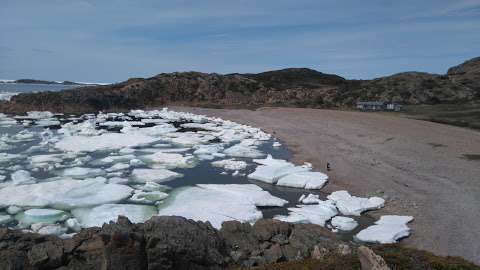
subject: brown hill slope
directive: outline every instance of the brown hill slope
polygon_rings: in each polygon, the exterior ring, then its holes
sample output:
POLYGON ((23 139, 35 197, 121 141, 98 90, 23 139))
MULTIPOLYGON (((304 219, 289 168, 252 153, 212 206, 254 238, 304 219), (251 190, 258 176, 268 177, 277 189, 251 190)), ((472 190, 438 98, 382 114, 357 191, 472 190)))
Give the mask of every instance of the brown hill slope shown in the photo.
POLYGON ((21 94, 14 96, 10 102, 0 103, 0 112, 12 112, 19 113, 31 110, 48 110, 68 113, 87 112, 95 112, 101 110, 124 110, 171 104, 230 106, 286 106, 309 107, 336 107, 351 106, 360 100, 372 100, 391 101, 408 104, 464 103, 480 98, 480 89, 478 80, 480 65, 478 57, 451 69, 447 75, 440 75, 416 72, 406 72, 371 80, 360 81, 356 80, 347 80, 337 75, 325 74, 311 69, 299 68, 286 69, 253 74, 232 74, 222 75, 213 73, 209 74, 197 72, 165 73, 146 79, 136 78, 120 83, 106 86, 82 87, 59 92, 48 92, 21 94))

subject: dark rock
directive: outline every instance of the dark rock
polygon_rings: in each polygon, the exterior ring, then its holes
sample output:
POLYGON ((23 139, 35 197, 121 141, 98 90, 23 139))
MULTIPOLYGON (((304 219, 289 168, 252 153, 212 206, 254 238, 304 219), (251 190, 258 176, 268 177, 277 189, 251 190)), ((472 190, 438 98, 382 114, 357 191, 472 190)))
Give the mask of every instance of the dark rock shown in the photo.
POLYGON ((339 246, 342 242, 336 240, 333 234, 317 225, 298 225, 272 220, 261 220, 253 225, 232 221, 224 223, 220 231, 213 228, 210 223, 198 222, 179 217, 153 217, 144 224, 132 224, 126 217, 119 217, 118 221, 104 224, 102 228, 90 228, 82 230, 72 238, 64 240, 54 236, 47 236, 4 229, 0 229, 0 269, 103 269, 107 270, 166 269, 222 269, 229 266, 236 265, 251 267, 305 257, 316 247, 327 250, 339 246))
POLYGON ((145 223, 144 227, 146 243, 146 250, 148 265, 150 269, 218 269, 225 265, 225 258, 227 254, 224 243, 217 230, 212 227, 210 223, 196 222, 179 217, 154 217, 145 223))

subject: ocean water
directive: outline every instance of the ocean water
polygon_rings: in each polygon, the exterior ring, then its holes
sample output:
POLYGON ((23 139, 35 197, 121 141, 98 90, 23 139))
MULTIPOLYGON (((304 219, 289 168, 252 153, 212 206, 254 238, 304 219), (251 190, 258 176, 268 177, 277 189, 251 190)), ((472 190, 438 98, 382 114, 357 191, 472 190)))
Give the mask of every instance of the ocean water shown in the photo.
POLYGON ((38 92, 43 91, 59 91, 74 88, 79 86, 77 85, 68 85, 46 84, 36 84, 14 83, 0 83, 0 100, 9 100, 13 96, 20 93, 38 92))

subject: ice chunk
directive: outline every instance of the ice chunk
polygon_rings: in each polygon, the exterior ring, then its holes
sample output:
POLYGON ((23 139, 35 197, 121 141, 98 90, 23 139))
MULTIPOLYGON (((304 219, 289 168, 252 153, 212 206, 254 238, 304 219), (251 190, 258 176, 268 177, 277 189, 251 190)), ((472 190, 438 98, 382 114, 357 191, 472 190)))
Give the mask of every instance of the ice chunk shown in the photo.
POLYGON ((79 179, 83 179, 83 178, 99 176, 103 175, 106 173, 104 171, 100 169, 90 168, 79 167, 75 167, 73 168, 69 168, 65 169, 62 173, 63 176, 66 176, 79 179))
POLYGON ((288 216, 279 216, 273 217, 276 219, 289 222, 298 223, 311 223, 316 224, 321 226, 325 226, 325 223, 333 217, 338 214, 337 210, 335 206, 332 201, 326 200, 328 201, 321 201, 317 204, 311 205, 299 205, 294 208, 287 208, 290 212, 288 216))
POLYGON ((13 215, 14 215, 22 211, 23 211, 23 209, 17 206, 13 205, 12 205, 8 207, 6 211, 7 211, 8 214, 13 215))
POLYGON ((213 144, 209 145, 199 145, 195 146, 195 149, 194 154, 199 155, 211 155, 219 152, 223 150, 224 149, 223 145, 219 144, 213 144))
POLYGON ((70 218, 66 220, 65 225, 70 229, 76 232, 80 231, 81 230, 81 226, 79 222, 76 218, 70 218))
POLYGON ((38 155, 32 156, 29 158, 31 163, 33 164, 46 163, 60 163, 63 161, 60 154, 49 154, 47 155, 38 155))
POLYGON ((97 136, 65 136, 60 141, 55 144, 56 147, 64 151, 79 152, 92 152, 102 150, 109 150, 133 147, 147 145, 159 140, 153 137, 136 133, 129 133, 125 134, 121 133, 107 133, 97 136))
POLYGON ((253 145, 248 145, 240 143, 235 145, 234 145, 224 150, 224 153, 229 156, 235 157, 256 158, 264 156, 264 154, 253 145))
POLYGON ((0 214, 0 225, 6 224, 12 221, 14 219, 9 215, 4 215, 0 214))
POLYGON ((153 191, 149 192, 141 191, 135 191, 134 195, 130 198, 130 201, 137 203, 145 203, 150 204, 164 199, 168 197, 168 194, 160 191, 153 191))
POLYGON ((262 212, 255 206, 282 206, 288 202, 284 200, 273 196, 256 185, 248 184, 243 185, 235 184, 228 185, 206 184, 193 187, 186 187, 175 190, 170 195, 163 203, 159 205, 159 215, 175 215, 202 221, 210 221, 215 228, 220 228, 223 221, 232 220, 237 220, 243 222, 254 222, 262 217, 262 212))
POLYGON ((74 180, 68 179, 49 182, 44 182, 28 185, 14 186, 10 186, 0 189, 0 207, 6 207, 11 205, 15 205, 23 207, 44 207, 49 206, 54 208, 67 210, 72 208, 93 206, 101 204, 118 202, 131 196, 132 190, 130 187, 116 184, 106 184, 106 179, 96 179, 74 180))
POLYGON ((309 194, 308 196, 302 195, 298 201, 304 204, 316 204, 320 202, 319 195, 313 194, 309 194))
POLYGON ((346 191, 336 191, 327 196, 327 198, 335 202, 336 205, 342 214, 346 215, 350 215, 359 216, 363 212, 368 210, 379 209, 383 207, 385 200, 379 197, 364 198, 352 196, 346 191))
POLYGON ((410 235, 410 229, 406 224, 413 220, 413 216, 400 216, 389 215, 385 216, 381 216, 379 220, 375 222, 375 225, 370 226, 363 230, 358 233, 354 238, 363 242, 378 243, 385 244, 392 243, 396 243, 400 239, 409 235, 410 235))
POLYGON ((174 172, 167 169, 134 169, 132 172, 132 179, 136 182, 140 183, 151 182, 157 182, 157 183, 171 180, 175 178, 182 177, 183 175, 179 173, 174 172))
POLYGON ((337 217, 333 217, 331 223, 334 228, 343 231, 350 231, 354 229, 358 226, 358 223, 352 218, 340 216, 335 216, 337 217))
POLYGON ((48 223, 52 224, 57 221, 64 220, 68 218, 68 213, 60 210, 52 209, 30 209, 16 215, 16 219, 20 222, 25 225, 30 225, 36 223, 48 223))
POLYGON ((315 172, 306 171, 300 172, 292 173, 280 178, 277 182, 277 185, 297 188, 314 189, 321 189, 325 185, 328 180, 328 176, 320 172, 315 172))
POLYGON ((224 160, 221 160, 215 161, 211 163, 213 167, 220 167, 225 169, 226 170, 232 170, 234 171, 243 170, 247 167, 247 163, 245 161, 241 161, 233 159, 228 159, 224 160))
POLYGON ((118 163, 114 165, 109 168, 106 169, 107 172, 113 172, 125 170, 129 168, 130 168, 130 164, 120 163, 118 163))
POLYGON ((94 164, 99 164, 103 165, 104 164, 108 164, 116 162, 125 162, 135 159, 135 155, 129 154, 125 155, 115 156, 109 156, 95 161, 91 163, 94 164))
POLYGON ((83 227, 88 227, 101 226, 105 223, 112 221, 116 221, 119 215, 126 216, 131 222, 136 223, 144 222, 145 221, 157 213, 157 209, 153 206, 143 205, 115 204, 106 204, 91 208, 80 208, 72 210, 72 214, 77 218, 83 227))
POLYGON ((183 156, 182 154, 174 153, 170 153, 159 152, 149 155, 141 156, 140 159, 148 163, 155 163, 163 165, 167 168, 174 168, 178 167, 183 168, 192 168, 196 166, 195 158, 192 156, 183 156))
POLYGON ((51 224, 53 225, 47 225, 43 227, 42 227, 36 232, 43 235, 55 235, 60 236, 64 234, 67 230, 67 229, 59 225, 55 225, 51 224))
POLYGON ((11 179, 13 183, 13 185, 25 185, 32 184, 36 183, 35 178, 32 177, 30 173, 30 172, 23 170, 19 170, 11 174, 11 179))
POLYGON ((280 178, 293 173, 309 171, 311 167, 303 166, 296 166, 290 163, 283 163, 276 165, 264 165, 258 166, 254 172, 248 175, 248 178, 272 184, 275 184, 280 178))

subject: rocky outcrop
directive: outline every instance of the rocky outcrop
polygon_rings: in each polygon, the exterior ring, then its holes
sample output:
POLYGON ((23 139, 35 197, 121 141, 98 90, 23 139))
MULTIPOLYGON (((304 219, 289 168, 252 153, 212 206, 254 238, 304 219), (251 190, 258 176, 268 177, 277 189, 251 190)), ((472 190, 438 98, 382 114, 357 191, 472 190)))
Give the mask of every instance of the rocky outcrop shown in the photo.
POLYGON ((63 240, 57 237, 0 229, 0 269, 156 269, 221 269, 231 266, 252 266, 297 259, 309 258, 314 250, 321 250, 325 254, 338 252, 344 245, 329 231, 317 225, 300 224, 296 225, 274 220, 261 220, 253 225, 233 221, 224 223, 220 231, 213 228, 209 223, 196 222, 182 217, 154 217, 143 224, 132 224, 126 217, 120 217, 118 222, 106 224, 101 228, 84 229, 72 238, 63 240))
POLYGON ((67 113, 82 113, 104 111, 118 111, 167 105, 216 106, 224 107, 233 106, 247 107, 270 106, 322 107, 338 107, 351 106, 362 100, 390 101, 406 104, 460 103, 480 99, 479 76, 480 60, 476 58, 449 70, 448 74, 441 75, 418 72, 406 72, 371 80, 360 81, 356 80, 347 80, 337 75, 325 74, 311 69, 299 68, 286 69, 255 74, 210 74, 195 72, 165 73, 146 79, 137 78, 113 85, 101 86, 83 87, 57 92, 24 93, 12 97, 10 102, 0 102, 0 112, 20 113, 33 110, 46 110, 67 113))
POLYGON ((360 246, 358 249, 358 257, 361 264, 362 270, 390 270, 390 269, 387 265, 384 259, 376 254, 369 248, 364 246, 360 246))

